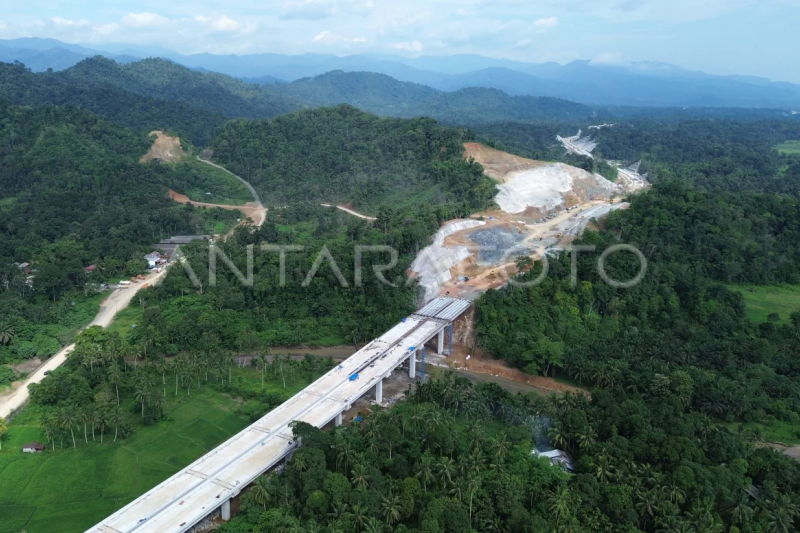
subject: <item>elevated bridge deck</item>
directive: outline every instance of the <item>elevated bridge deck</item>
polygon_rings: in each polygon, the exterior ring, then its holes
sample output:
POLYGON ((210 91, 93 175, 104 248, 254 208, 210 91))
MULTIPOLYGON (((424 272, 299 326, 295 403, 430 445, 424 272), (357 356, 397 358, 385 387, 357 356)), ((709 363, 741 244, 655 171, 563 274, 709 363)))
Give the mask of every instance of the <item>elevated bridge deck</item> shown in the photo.
POLYGON ((183 533, 220 508, 223 516, 229 513, 229 501, 260 475, 274 467, 296 447, 290 424, 294 421, 302 421, 317 427, 322 427, 334 420, 340 424, 342 414, 359 398, 374 388, 379 398, 382 393, 382 380, 408 359, 410 367, 410 376, 415 377, 416 352, 438 334, 441 347, 445 328, 470 307, 470 302, 451 298, 437 298, 418 312, 412 315, 366 346, 303 390, 239 433, 87 531, 93 533, 183 533), (358 373, 358 380, 349 378, 358 373))

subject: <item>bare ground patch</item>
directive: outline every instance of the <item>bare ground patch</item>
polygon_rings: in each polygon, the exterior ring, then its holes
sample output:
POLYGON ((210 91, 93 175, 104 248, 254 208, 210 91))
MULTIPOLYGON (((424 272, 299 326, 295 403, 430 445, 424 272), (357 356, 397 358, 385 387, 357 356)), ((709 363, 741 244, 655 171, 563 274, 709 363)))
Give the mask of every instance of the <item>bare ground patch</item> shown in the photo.
POLYGON ((152 131, 149 135, 155 135, 156 139, 147 153, 140 158, 140 162, 144 163, 154 159, 159 159, 166 162, 176 162, 181 160, 185 155, 178 137, 172 137, 160 131, 152 131))

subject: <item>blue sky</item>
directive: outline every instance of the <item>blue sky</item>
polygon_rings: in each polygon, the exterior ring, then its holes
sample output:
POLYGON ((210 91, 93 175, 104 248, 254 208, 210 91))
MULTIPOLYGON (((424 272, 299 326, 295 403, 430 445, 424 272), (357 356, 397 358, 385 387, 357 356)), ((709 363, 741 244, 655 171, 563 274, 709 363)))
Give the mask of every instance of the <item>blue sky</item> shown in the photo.
POLYGON ((75 0, 32 0, 5 6, 0 13, 0 38, 49 37, 89 46, 116 43, 163 46, 184 53, 300 53, 440 55, 471 53, 534 62, 588 59, 605 63, 622 63, 645 60, 669 62, 687 68, 718 74, 747 74, 800 83, 800 0, 321 0, 228 0, 110 0, 88 2, 75 0))

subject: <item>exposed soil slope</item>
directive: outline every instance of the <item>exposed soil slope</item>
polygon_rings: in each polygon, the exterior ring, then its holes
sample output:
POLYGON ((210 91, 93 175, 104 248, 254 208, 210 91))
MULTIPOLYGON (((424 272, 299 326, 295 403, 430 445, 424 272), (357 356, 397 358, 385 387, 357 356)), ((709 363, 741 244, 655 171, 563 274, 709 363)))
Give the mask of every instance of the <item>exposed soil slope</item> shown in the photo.
POLYGON ((140 158, 140 162, 147 162, 153 159, 159 159, 166 162, 176 162, 181 160, 185 155, 180 143, 179 137, 172 137, 160 131, 152 131, 149 135, 155 135, 156 139, 148 152, 140 158))
POLYGON ((236 206, 220 204, 213 204, 193 201, 186 196, 170 189, 169 194, 170 198, 179 203, 186 204, 190 204, 198 207, 215 208, 217 207, 228 210, 238 210, 246 217, 251 218, 256 226, 261 226, 265 220, 266 210, 261 204, 254 202, 249 202, 240 206, 236 206))

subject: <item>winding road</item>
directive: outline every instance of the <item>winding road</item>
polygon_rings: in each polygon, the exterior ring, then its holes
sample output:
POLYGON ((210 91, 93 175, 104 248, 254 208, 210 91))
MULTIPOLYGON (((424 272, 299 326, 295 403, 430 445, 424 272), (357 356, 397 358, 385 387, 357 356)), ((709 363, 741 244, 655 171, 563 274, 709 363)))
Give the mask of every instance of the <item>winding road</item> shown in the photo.
MULTIPOLYGON (((25 380, 9 393, 0 397, 0 418, 6 418, 21 408, 27 401, 29 397, 28 385, 41 382, 45 378, 45 373, 55 369, 65 362, 68 354, 75 349, 74 343, 63 348, 39 367, 25 380)), ((128 306, 133 298, 140 289, 155 284, 166 274, 167 268, 157 272, 153 272, 146 276, 144 281, 113 291, 107 299, 102 302, 99 312, 94 319, 87 327, 94 326, 108 327, 118 312, 128 306)))

